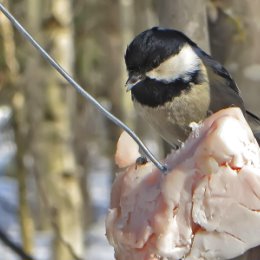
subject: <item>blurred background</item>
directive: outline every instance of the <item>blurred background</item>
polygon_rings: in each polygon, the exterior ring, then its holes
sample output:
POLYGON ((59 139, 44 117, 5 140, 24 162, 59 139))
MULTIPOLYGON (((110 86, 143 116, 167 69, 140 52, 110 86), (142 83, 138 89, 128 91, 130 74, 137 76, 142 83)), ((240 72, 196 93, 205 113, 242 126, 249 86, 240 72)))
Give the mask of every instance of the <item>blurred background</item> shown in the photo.
MULTIPOLYGON (((0 13, 0 260, 10 260, 21 259, 17 251, 29 254, 22 259, 53 260, 113 260, 113 249, 106 243, 104 224, 104 216, 109 206, 110 187, 117 169, 113 160, 117 139, 122 131, 105 118, 70 86, 64 80, 10 24, 4 16, 0 13)), ((137 133, 157 157, 162 158, 169 149, 147 124, 137 117, 132 105, 130 94, 125 92, 124 85, 127 78, 124 63, 124 53, 127 45, 135 35, 146 29, 157 25, 182 30, 228 69, 240 88, 246 104, 251 111, 260 116, 259 88, 260 84, 260 53, 259 49, 260 35, 260 1, 255 0, 101 0, 3 0, 1 1, 47 51, 90 93, 107 109, 126 123, 137 133)), ((239 259, 257 259, 254 251, 239 259)))

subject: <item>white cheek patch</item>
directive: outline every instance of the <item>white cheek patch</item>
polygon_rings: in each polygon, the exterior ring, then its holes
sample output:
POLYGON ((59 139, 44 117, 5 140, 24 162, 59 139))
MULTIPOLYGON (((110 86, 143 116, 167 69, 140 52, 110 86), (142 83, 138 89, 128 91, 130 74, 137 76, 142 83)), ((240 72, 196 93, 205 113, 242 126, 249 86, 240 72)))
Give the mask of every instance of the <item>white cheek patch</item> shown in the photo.
POLYGON ((145 74, 150 78, 160 80, 168 83, 173 81, 179 78, 183 78, 183 79, 188 81, 189 79, 189 74, 199 69, 200 61, 199 57, 197 55, 189 45, 185 45, 178 54, 172 56, 168 59, 162 63, 156 68, 152 70, 145 74))

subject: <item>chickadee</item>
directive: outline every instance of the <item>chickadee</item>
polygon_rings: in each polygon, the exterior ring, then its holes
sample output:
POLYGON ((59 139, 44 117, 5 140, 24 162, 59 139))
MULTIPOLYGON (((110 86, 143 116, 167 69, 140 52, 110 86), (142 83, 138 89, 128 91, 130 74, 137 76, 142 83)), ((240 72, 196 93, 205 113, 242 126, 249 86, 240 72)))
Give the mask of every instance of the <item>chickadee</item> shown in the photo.
POLYGON ((169 144, 174 148, 178 148, 182 142, 186 140, 191 130, 190 124, 193 122, 199 122, 203 120, 211 114, 221 109, 233 106, 240 107, 253 130, 260 126, 260 119, 250 112, 246 110, 238 88, 236 84, 226 69, 219 63, 201 49, 191 40, 180 31, 155 27, 141 33, 131 42, 126 51, 125 57, 125 61, 129 77, 126 83, 127 92, 131 90, 132 99, 136 109, 169 144))

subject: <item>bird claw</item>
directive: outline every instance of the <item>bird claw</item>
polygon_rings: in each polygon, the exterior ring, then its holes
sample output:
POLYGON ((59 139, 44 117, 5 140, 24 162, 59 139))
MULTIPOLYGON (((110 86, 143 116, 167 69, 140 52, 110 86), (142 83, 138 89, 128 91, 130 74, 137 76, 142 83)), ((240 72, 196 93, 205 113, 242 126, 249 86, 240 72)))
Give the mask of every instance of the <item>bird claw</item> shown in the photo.
POLYGON ((148 161, 146 157, 145 156, 141 156, 136 159, 135 168, 137 169, 138 166, 145 165, 148 161))

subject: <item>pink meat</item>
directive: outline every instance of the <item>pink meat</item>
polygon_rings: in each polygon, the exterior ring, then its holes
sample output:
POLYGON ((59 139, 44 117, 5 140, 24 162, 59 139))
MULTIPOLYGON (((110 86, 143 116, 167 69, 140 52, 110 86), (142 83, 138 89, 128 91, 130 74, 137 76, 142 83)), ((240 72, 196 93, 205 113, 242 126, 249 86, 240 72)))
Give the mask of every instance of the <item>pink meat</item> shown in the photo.
POLYGON ((195 125, 193 131, 185 144, 179 151, 171 153, 165 160, 169 170, 165 176, 150 163, 136 168, 134 158, 138 157, 138 152, 131 138, 125 135, 118 144, 117 161, 121 167, 129 166, 125 170, 118 174, 112 188, 111 203, 106 222, 106 232, 108 240, 115 250, 115 257, 119 260, 134 260, 177 259, 229 259, 242 254, 247 250, 260 244, 260 152, 256 141, 240 110, 236 108, 229 108, 216 113, 199 125, 195 125), (134 147, 128 161, 124 151, 126 147, 134 147))

